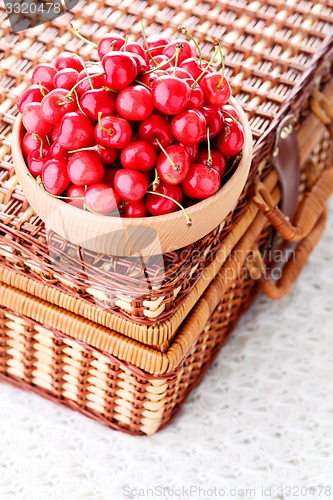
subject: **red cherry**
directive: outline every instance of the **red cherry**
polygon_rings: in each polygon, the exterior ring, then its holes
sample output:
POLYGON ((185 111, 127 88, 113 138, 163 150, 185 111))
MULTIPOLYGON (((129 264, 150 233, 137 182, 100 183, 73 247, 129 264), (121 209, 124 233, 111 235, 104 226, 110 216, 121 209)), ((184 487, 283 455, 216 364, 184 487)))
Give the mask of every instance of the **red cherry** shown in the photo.
POLYGON ((101 183, 97 183, 88 187, 85 193, 85 199, 84 201, 87 208, 95 212, 103 214, 107 214, 111 212, 116 208, 119 201, 119 197, 116 192, 113 188, 105 184, 101 183))
POLYGON ((193 82, 194 81, 192 76, 189 72, 184 69, 179 67, 175 68, 174 67, 170 67, 165 70, 167 74, 171 75, 172 76, 176 76, 177 78, 184 79, 189 82, 189 81, 193 82))
POLYGON ((22 113, 24 108, 26 104, 28 104, 32 102, 41 102, 43 98, 43 93, 46 95, 49 91, 47 88, 42 85, 40 86, 36 84, 33 84, 24 91, 22 95, 18 97, 16 104, 20 113, 22 113))
POLYGON ((113 92, 107 91, 103 89, 90 89, 83 94, 80 99, 80 104, 82 109, 90 119, 98 121, 98 114, 100 111, 104 115, 113 115, 115 110, 115 97, 113 92))
POLYGON ((149 67, 148 63, 146 62, 145 58, 141 57, 139 54, 130 52, 131 57, 134 58, 135 61, 137 66, 137 75, 141 75, 140 74, 145 72, 148 71, 149 67))
POLYGON ((52 158, 61 159, 68 161, 69 155, 68 155, 66 150, 56 141, 54 141, 50 149, 50 155, 52 158))
POLYGON ((209 197, 216 193, 219 190, 221 181, 220 177, 217 171, 213 169, 209 169, 206 165, 195 163, 191 165, 191 169, 188 175, 181 185, 184 194, 189 197, 195 199, 204 199, 209 197))
POLYGON ((102 59, 106 53, 110 52, 111 51, 120 51, 124 45, 125 43, 125 38, 119 35, 113 34, 109 34, 105 35, 99 40, 97 48, 98 54, 100 59, 102 59))
MULTIPOLYGON (((30 152, 40 147, 41 144, 39 139, 33 136, 35 136, 36 135, 30 132, 26 132, 22 140, 22 150, 25 157, 27 158, 30 152)), ((40 139, 41 139, 43 143, 43 147, 48 145, 47 141, 46 136, 41 136, 40 139)))
POLYGON ((163 55, 156 55, 158 56, 154 56, 155 65, 156 64, 161 67, 164 71, 169 68, 172 68, 172 62, 170 62, 169 58, 163 55))
POLYGON ((137 218, 146 217, 147 215, 147 210, 145 202, 142 200, 138 202, 126 203, 124 214, 126 218, 137 218))
POLYGON ((61 123, 59 123, 55 125, 51 133, 51 138, 52 142, 56 141, 60 131, 61 125, 61 123))
POLYGON ((244 145, 244 134, 242 125, 238 122, 233 119, 229 118, 225 118, 224 123, 224 128, 216 138, 217 146, 218 151, 225 156, 234 156, 239 153, 242 149, 244 145))
POLYGON ((214 137, 222 130, 224 122, 223 115, 215 106, 205 106, 199 111, 202 113, 206 120, 207 126, 209 126, 209 133, 210 139, 214 137))
POLYGON ((57 72, 54 77, 53 82, 55 87, 57 88, 61 88, 69 90, 79 81, 79 75, 78 71, 72 68, 64 68, 57 72))
POLYGON ((67 163, 65 160, 55 159, 49 159, 45 164, 43 168, 42 174, 42 178, 43 184, 46 190, 50 193, 57 196, 64 192, 70 184, 70 180, 68 176, 67 169, 67 163))
POLYGON ((204 139, 206 132, 206 121, 202 113, 196 110, 187 110, 174 117, 171 123, 171 129, 174 135, 179 142, 186 144, 195 144, 199 142, 204 139))
POLYGON ((132 134, 132 130, 128 122, 122 118, 111 116, 106 116, 101 118, 100 122, 96 125, 94 133, 97 143, 106 147, 109 147, 117 149, 122 149, 130 142, 132 134))
POLYGON ((23 124, 26 130, 29 132, 37 134, 41 136, 45 135, 50 132, 52 128, 52 124, 44 119, 41 112, 41 103, 32 102, 25 105, 23 110, 22 117, 23 124))
POLYGON ((81 113, 76 112, 72 112, 64 115, 62 119, 61 125, 57 140, 61 146, 67 150, 73 150, 91 146, 94 135, 94 127, 90 119, 81 113))
POLYGON ((145 85, 151 88, 152 88, 153 85, 156 79, 160 76, 166 75, 165 71, 161 69, 162 70, 157 70, 151 73, 139 76, 139 81, 140 81, 145 85))
POLYGON ((41 115, 46 121, 50 122, 54 125, 61 122, 63 116, 67 113, 74 112, 77 108, 77 104, 75 99, 69 100, 71 101, 65 100, 69 92, 65 89, 54 89, 44 97, 41 103, 41 115))
POLYGON ((78 186, 83 186, 98 183, 103 179, 104 173, 104 167, 95 151, 80 151, 70 155, 70 158, 68 162, 68 174, 70 179, 72 183, 78 186))
POLYGON ((190 144, 179 144, 181 145, 185 148, 190 158, 191 162, 195 162, 196 159, 198 155, 198 145, 196 144, 188 145, 190 144))
MULTIPOLYGON (((226 161, 223 155, 219 152, 215 150, 211 150, 211 157, 212 161, 211 168, 212 168, 218 172, 221 178, 222 178, 225 172, 226 168, 226 161)), ((208 159, 208 152, 207 148, 199 151, 197 158, 197 163, 207 165, 208 159)))
POLYGON ((157 172, 159 176, 162 180, 168 184, 175 185, 181 183, 186 177, 189 172, 190 168, 190 158, 184 147, 180 145, 173 145, 166 148, 165 151, 168 154, 161 152, 157 160, 156 166, 157 172))
POLYGON ((205 96, 205 100, 206 104, 220 108, 227 103, 230 98, 231 94, 231 89, 229 84, 226 78, 222 78, 220 74, 215 73, 205 75, 200 81, 199 84, 203 91, 205 96))
POLYGON ((221 107, 221 111, 224 116, 227 117, 233 116, 236 120, 240 122, 241 121, 240 116, 238 112, 233 105, 226 104, 225 105, 221 107))
POLYGON ((105 72, 105 80, 107 85, 114 90, 119 91, 125 88, 133 82, 137 75, 137 65, 135 60, 130 53, 126 53, 119 51, 112 52, 109 52, 105 54, 102 60, 102 64, 105 72))
POLYGON ((46 63, 42 63, 35 67, 31 79, 33 84, 38 84, 39 82, 49 90, 54 89, 53 79, 57 71, 56 67, 50 64, 46 63))
POLYGON ((65 200, 66 202, 67 203, 78 208, 83 209, 84 207, 85 187, 81 186, 70 185, 67 191, 67 195, 68 199, 65 200), (79 199, 71 199, 73 198, 81 198, 79 199))
POLYGON ((189 109, 196 109, 201 110, 202 107, 204 103, 204 94, 202 90, 199 85, 197 85, 193 88, 190 87, 190 94, 189 101, 187 107, 189 109))
POLYGON ((128 120, 143 120, 152 114, 154 107, 151 91, 140 85, 133 85, 135 86, 130 86, 122 90, 118 95, 116 101, 116 108, 119 115, 128 120))
POLYGON ((160 150, 159 146, 155 138, 157 137, 162 146, 166 147, 170 145, 174 142, 174 137, 171 130, 171 125, 166 119, 161 116, 156 114, 152 114, 151 116, 141 122, 138 130, 140 139, 148 142, 152 143, 156 150, 160 150))
POLYGON ((201 74, 204 68, 200 67, 199 63, 195 57, 191 57, 182 61, 179 66, 184 69, 195 79, 197 79, 201 74))
POLYGON ((46 162, 49 158, 50 151, 49 147, 45 146, 42 149, 38 148, 35 149, 30 152, 28 158, 28 168, 31 174, 36 177, 40 175, 41 175, 43 167, 46 162))
POLYGON ((69 52, 63 52, 57 56, 55 62, 55 66, 58 71, 66 68, 70 68, 74 69, 79 72, 83 70, 84 69, 82 64, 80 60, 71 53, 69 52))
POLYGON ((128 42, 126 46, 126 52, 129 52, 133 54, 137 54, 143 58, 147 64, 149 59, 146 52, 142 46, 137 42, 128 42))
POLYGON ((120 158, 121 163, 125 169, 132 169, 140 171, 148 171, 152 169, 156 164, 157 156, 156 151, 152 144, 144 141, 135 141, 130 143, 123 149, 121 153, 120 158))
POLYGON ((180 45, 182 49, 178 57, 178 63, 181 64, 184 60, 195 56, 194 50, 193 49, 189 42, 185 40, 177 40, 170 42, 163 50, 162 54, 168 56, 166 57, 170 58, 175 55, 176 49, 180 45))
POLYGON ((162 46, 166 46, 171 42, 166 38, 164 37, 160 34, 152 34, 147 37, 147 44, 150 52, 153 57, 162 54, 164 47, 162 46), (154 48, 156 47, 161 47, 159 48, 154 48))
POLYGON ((103 72, 103 67, 99 65, 95 65, 87 68, 79 73, 78 81, 82 80, 88 76, 92 76, 93 78, 84 81, 80 83, 76 89, 79 95, 81 95, 93 88, 95 89, 102 88, 106 85, 105 79, 103 75, 101 76, 94 77, 94 75, 99 74, 103 72))
POLYGON ((106 184, 112 187, 114 187, 114 178, 116 173, 119 169, 119 167, 108 167, 110 168, 106 168, 105 171, 104 176, 102 180, 102 183, 106 184))
POLYGON ((98 148, 97 151, 96 151, 101 161, 104 165, 110 165, 114 163, 117 159, 119 154, 119 150, 111 148, 106 148, 102 147, 104 148, 98 148))
POLYGON ((179 113, 185 109, 188 103, 190 95, 190 87, 184 80, 168 75, 158 77, 155 81, 152 88, 152 92, 153 102, 156 108, 166 114, 174 115, 179 113))
MULTIPOLYGON (((151 194, 147 194, 146 201, 147 210, 151 215, 156 216, 163 215, 174 212, 179 210, 179 206, 172 201, 166 198, 157 195, 151 194)), ((181 204, 183 200, 182 192, 179 186, 175 185, 169 185, 163 182, 160 182, 155 192, 165 195, 175 200, 181 204)))
POLYGON ((123 200, 131 202, 137 202, 141 200, 145 196, 148 186, 148 182, 145 176, 141 172, 134 170, 124 170, 120 169, 115 175, 114 180, 114 186, 119 195, 123 200))

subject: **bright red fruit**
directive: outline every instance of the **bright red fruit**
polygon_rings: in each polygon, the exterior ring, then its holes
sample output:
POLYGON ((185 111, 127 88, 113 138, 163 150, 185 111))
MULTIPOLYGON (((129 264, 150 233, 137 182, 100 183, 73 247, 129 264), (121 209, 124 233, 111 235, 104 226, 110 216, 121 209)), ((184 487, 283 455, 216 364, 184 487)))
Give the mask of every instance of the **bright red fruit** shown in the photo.
POLYGON ((132 218, 146 217, 147 213, 146 203, 142 200, 138 202, 127 203, 125 207, 125 217, 132 218))
POLYGON ((216 138, 217 146, 218 151, 225 156, 234 156, 238 154, 242 149, 244 145, 244 135, 243 128, 241 124, 235 120, 230 118, 225 118, 224 124, 224 128, 216 138))
POLYGON ((199 63, 197 59, 193 57, 189 57, 191 58, 186 59, 181 62, 180 67, 184 69, 189 73, 190 73, 193 78, 196 79, 200 76, 204 68, 200 67, 199 63))
POLYGON ((49 158, 50 152, 50 151, 49 147, 44 146, 42 149, 38 148, 35 149, 30 152, 28 158, 28 168, 31 174, 36 177, 40 175, 41 175, 44 165, 49 158))
POLYGON ((206 120, 207 126, 209 126, 209 134, 211 140, 214 137, 222 130, 224 122, 223 114, 216 107, 212 106, 205 106, 200 110, 206 120))
POLYGON ((103 75, 100 75, 104 71, 102 65, 95 65, 87 68, 79 73, 78 81, 82 80, 88 76, 92 76, 93 78, 88 79, 81 82, 76 89, 77 93, 81 95, 93 88, 94 89, 103 88, 103 86, 107 86, 103 75), (99 76, 93 76, 98 74, 99 76))
MULTIPOLYGON (((215 150, 211 150, 211 155, 212 163, 210 167, 217 171, 219 174, 222 179, 226 169, 226 161, 224 157, 220 152, 215 150)), ((200 150, 197 157, 197 163, 207 165, 208 159, 208 151, 209 150, 205 149, 204 150, 200 150)))
POLYGON ((68 160, 69 155, 68 155, 66 150, 56 141, 55 140, 52 144, 52 145, 50 148, 50 156, 53 158, 68 160))
POLYGON ((52 90, 54 87, 53 80, 55 75, 57 71, 56 67, 50 64, 46 63, 42 63, 35 67, 31 79, 33 84, 38 84, 39 82, 49 90, 52 90))
POLYGON ((73 112, 63 116, 57 140, 61 146, 68 151, 91 146, 94 136, 94 126, 90 119, 81 113, 73 112))
POLYGON ((221 111, 225 117, 230 117, 230 115, 240 122, 241 120, 238 112, 235 108, 234 106, 227 104, 223 106, 222 105, 221 111))
POLYGON ((186 59, 193 57, 195 54, 194 50, 188 41, 184 40, 177 40, 170 42, 163 50, 163 55, 165 55, 169 58, 170 58, 175 54, 176 50, 176 48, 180 46, 181 48, 181 52, 179 53, 178 62, 180 64, 186 59))
MULTIPOLYGON (((30 152, 40 147, 40 140, 32 136, 35 135, 30 132, 26 132, 23 138, 22 143, 22 150, 25 157, 27 158, 30 152)), ((47 141, 45 136, 42 136, 41 139, 43 143, 43 147, 47 145, 47 141)))
POLYGON ((22 113, 24 108, 26 104, 33 102, 41 102, 43 98, 43 93, 46 95, 49 91, 47 88, 42 85, 40 86, 36 84, 33 84, 24 91, 22 95, 18 98, 16 104, 18 108, 19 112, 21 112, 22 113))
POLYGON ((52 127, 52 123, 49 122, 44 119, 41 112, 41 103, 32 102, 25 105, 23 110, 22 117, 23 124, 25 128, 28 132, 34 133, 42 136, 47 134, 51 131, 52 127))
POLYGON ((89 185, 100 182, 103 178, 104 174, 104 168, 97 154, 93 151, 82 151, 71 154, 68 163, 68 174, 70 179, 72 183, 78 186, 82 186, 89 185))
POLYGON ((135 60, 130 53, 126 53, 119 51, 112 52, 109 52, 105 54, 102 60, 102 64, 105 72, 105 82, 113 90, 119 91, 131 84, 137 75, 137 65, 135 60))
POLYGON ((168 45, 171 42, 166 38, 162 36, 164 35, 158 34, 152 34, 147 37, 147 44, 150 52, 153 57, 162 54, 164 47, 168 45), (159 47, 157 48, 154 47, 159 47))
MULTIPOLYGON (((146 205, 149 213, 154 216, 164 215, 179 210, 179 206, 171 200, 164 197, 148 193, 146 199, 146 205)), ((179 203, 182 203, 183 198, 182 191, 179 186, 175 185, 169 185, 163 182, 160 182, 155 192, 165 195, 173 199, 179 203)))
POLYGON ((157 137, 162 146, 166 147, 170 145, 174 142, 174 137, 171 130, 171 126, 169 122, 164 118, 161 115, 153 114, 150 117, 142 121, 140 125, 138 130, 140 139, 144 140, 148 142, 152 143, 156 150, 160 150, 159 146, 155 138, 157 137))
POLYGON ((115 96, 113 92, 102 89, 90 89, 81 96, 80 101, 81 108, 85 112, 87 116, 93 120, 98 120, 98 114, 100 111, 104 115, 113 115, 115 110, 115 96))
POLYGON ((65 200, 66 202, 67 203, 78 208, 83 209, 84 205, 85 189, 83 186, 80 186, 70 185, 67 191, 67 195, 68 199, 65 200))
POLYGON ((204 139, 206 132, 206 121, 202 113, 197 110, 191 110, 187 110, 174 117, 171 123, 171 129, 173 134, 179 142, 186 144, 196 144, 204 139))
POLYGON ((148 186, 148 181, 145 176, 141 172, 134 170, 124 170, 120 169, 115 175, 114 180, 114 186, 121 199, 131 202, 137 202, 141 200, 144 196, 147 190, 148 186))
POLYGON ((103 176, 102 183, 103 183, 108 185, 112 187, 114 187, 114 178, 116 173, 119 169, 119 167, 113 166, 115 167, 110 167, 105 169, 104 178, 103 176))
POLYGON ((140 171, 148 171, 152 169, 156 164, 157 156, 156 151, 153 145, 147 142, 143 141, 133 141, 124 148, 121 153, 120 158, 121 163, 125 169, 132 169, 140 171))
POLYGON ((116 108, 119 115, 128 120, 135 120, 133 121, 143 120, 152 114, 154 107, 152 95, 150 91, 141 85, 133 85, 135 86, 130 86, 122 90, 118 95, 116 101, 116 108))
POLYGON ((175 185, 181 183, 186 177, 189 172, 190 168, 190 158, 184 147, 180 145, 172 145, 165 149, 167 155, 163 152, 161 152, 157 160, 156 166, 157 172, 159 176, 162 180, 168 184, 175 185))
POLYGON ((43 168, 42 174, 42 178, 43 184, 46 190, 50 193, 57 196, 64 192, 70 184, 70 180, 68 176, 67 169, 67 161, 63 160, 55 159, 49 159, 45 164, 43 168))
POLYGON ((117 149, 101 147, 96 151, 101 161, 104 165, 111 165, 117 160, 119 153, 117 149))
POLYGON ((121 149, 127 145, 130 142, 132 134, 132 130, 128 122, 122 118, 111 116, 104 116, 96 126, 94 132, 97 143, 106 147, 109 147, 117 149, 121 149))
POLYGON ((198 145, 196 144, 191 145, 187 144, 181 144, 186 150, 191 160, 191 162, 194 162, 196 160, 198 153, 198 145))
POLYGON ((219 190, 221 181, 220 177, 217 171, 213 169, 209 169, 206 165, 196 163, 191 165, 191 168, 190 172, 184 181, 182 182, 181 187, 185 195, 193 199, 204 199, 209 197, 216 193, 219 190))
POLYGON ((69 90, 79 81, 79 75, 78 71, 72 68, 66 68, 59 70, 55 75, 53 80, 54 86, 54 87, 59 88, 61 88, 69 90))
POLYGON ((220 108, 227 103, 230 98, 231 94, 231 89, 229 84, 226 78, 222 78, 220 74, 215 73, 205 75, 200 81, 199 84, 203 91, 205 96, 205 100, 206 104, 220 108))
POLYGON ((189 109, 196 109, 201 110, 202 107, 204 103, 204 94, 200 86, 198 85, 197 85, 193 88, 190 87, 190 96, 189 101, 187 107, 189 109))
POLYGON ((67 113, 76 111, 77 107, 76 99, 68 100, 66 99, 68 92, 66 89, 54 89, 44 97, 41 103, 41 115, 46 121, 50 122, 54 125, 60 122, 63 116, 67 113))
POLYGON ((175 115, 184 110, 187 106, 190 95, 190 87, 184 80, 170 75, 162 76, 156 79, 152 87, 152 94, 154 106, 160 111, 166 114, 175 115))
POLYGON ((105 35, 99 40, 97 49, 98 53, 100 59, 102 59, 105 54, 111 51, 120 51, 124 45, 125 43, 125 38, 120 35, 112 34, 108 34, 106 35, 105 35))
POLYGON ((58 71, 67 68, 71 68, 76 70, 79 72, 83 70, 84 69, 82 64, 80 60, 71 53, 69 52, 61 52, 57 57, 55 61, 55 66, 58 71))
POLYGON ((137 42, 128 42, 126 46, 126 52, 129 52, 133 54, 137 54, 142 57, 145 61, 147 64, 149 59, 146 52, 142 46, 137 42))
POLYGON ((85 200, 84 200, 86 207, 94 212, 103 214, 107 214, 111 212, 116 208, 119 201, 119 197, 116 192, 113 188, 105 184, 101 183, 97 183, 88 187, 85 193, 85 200))

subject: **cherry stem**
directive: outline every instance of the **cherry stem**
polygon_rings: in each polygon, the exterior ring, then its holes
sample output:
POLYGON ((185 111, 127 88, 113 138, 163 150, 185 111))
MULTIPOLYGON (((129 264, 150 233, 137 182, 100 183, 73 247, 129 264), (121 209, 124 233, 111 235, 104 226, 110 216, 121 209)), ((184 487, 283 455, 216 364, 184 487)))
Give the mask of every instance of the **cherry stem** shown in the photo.
POLYGON ((180 166, 175 163, 160 142, 157 136, 154 137, 156 138, 154 138, 160 148, 166 157, 169 161, 175 171, 180 171, 180 166))
POLYGON ((95 48, 97 48, 97 44, 89 40, 85 37, 77 30, 74 27, 72 23, 70 23, 70 31, 76 36, 85 42, 91 45, 95 48))
POLYGON ((196 40, 191 33, 187 30, 185 26, 182 26, 180 25, 176 28, 178 29, 185 35, 192 40, 195 45, 198 52, 200 61, 199 66, 202 67, 202 53, 197 41, 196 40))
POLYGON ((239 154, 235 156, 233 161, 231 165, 224 173, 222 177, 223 180, 226 176, 228 176, 231 171, 232 173, 232 171, 236 165, 237 164, 238 164, 241 159, 242 155, 240 152, 239 154))
POLYGON ((134 82, 140 85, 141 85, 150 91, 151 91, 151 88, 147 85, 139 80, 134 80, 134 82))
POLYGON ((211 127, 207 126, 207 146, 208 152, 207 167, 210 172, 211 170, 213 165, 211 153, 210 138, 210 128, 211 127))
POLYGON ((29 173, 27 175, 33 180, 44 190, 52 197, 54 198, 68 200, 82 200, 85 198, 83 197, 71 197, 55 195, 47 191, 42 181, 41 175, 36 178, 29 173))
POLYGON ((177 71, 179 55, 180 53, 183 49, 183 48, 180 43, 179 46, 176 47, 175 54, 175 63, 173 72, 173 76, 176 76, 176 71, 177 71))
POLYGON ((102 112, 98 112, 98 123, 102 130, 103 130, 109 135, 113 135, 114 132, 113 129, 109 128, 103 126, 101 120, 102 122, 102 112))
MULTIPOLYGON (((89 75, 85 62, 78 54, 74 53, 73 52, 72 57, 77 58, 82 65, 87 76, 89 76, 89 75)), ((90 82, 91 89, 94 90, 94 87, 92 82, 90 79, 89 83, 90 82)))
POLYGON ((124 49, 125 52, 126 50, 126 49, 129 39, 129 35, 127 34, 125 38, 124 49))
POLYGON ((189 228, 192 224, 192 223, 191 219, 186 210, 178 201, 164 194, 153 191, 148 190, 146 193, 156 195, 167 199, 175 203, 183 212, 186 218, 186 223, 189 228))
POLYGON ((221 64, 222 72, 221 78, 217 86, 218 90, 219 89, 222 87, 224 78, 225 71, 225 67, 224 58, 221 46, 219 44, 218 46, 219 52, 221 60, 221 64))
POLYGON ((74 90, 74 94, 76 99, 77 105, 80 111, 86 116, 87 116, 87 115, 82 108, 80 103, 78 93, 77 94, 76 90, 74 90))
POLYGON ((39 89, 43 97, 45 97, 46 94, 43 88, 41 81, 38 81, 38 83, 39 89))
POLYGON ((235 117, 228 112, 224 110, 221 110, 223 114, 226 114, 233 122, 238 123, 238 122, 235 117))
POLYGON ((146 50, 150 59, 151 59, 155 67, 157 64, 152 55, 149 47, 148 44, 145 30, 144 23, 145 22, 141 21, 141 28, 144 41, 145 47, 146 45, 146 50))
POLYGON ((98 144, 97 145, 83 148, 81 148, 74 150, 70 150, 66 152, 69 154, 70 154, 83 151, 96 151, 98 152, 102 150, 102 149, 106 149, 106 148, 98 144))
POLYGON ((152 190, 155 192, 160 182, 160 179, 157 172, 157 170, 155 167, 155 176, 153 181, 149 184, 148 188, 152 187, 152 190))
POLYGON ((151 74, 152 73, 162 68, 170 63, 178 56, 176 51, 174 55, 169 59, 168 60, 163 62, 154 68, 143 73, 143 75, 151 74))
POLYGON ((32 135, 33 139, 38 140, 40 142, 40 146, 39 150, 40 154, 40 158, 43 158, 43 139, 37 134, 33 133, 32 135))
POLYGON ((66 97, 71 99, 72 95, 78 86, 85 81, 90 80, 90 79, 105 75, 105 71, 91 75, 85 77, 76 83, 68 93, 66 97))
POLYGON ((220 49, 221 48, 215 48, 215 49, 214 53, 212 57, 205 68, 204 68, 202 72, 194 82, 192 83, 191 88, 194 88, 201 79, 206 73, 207 71, 214 61, 220 49))

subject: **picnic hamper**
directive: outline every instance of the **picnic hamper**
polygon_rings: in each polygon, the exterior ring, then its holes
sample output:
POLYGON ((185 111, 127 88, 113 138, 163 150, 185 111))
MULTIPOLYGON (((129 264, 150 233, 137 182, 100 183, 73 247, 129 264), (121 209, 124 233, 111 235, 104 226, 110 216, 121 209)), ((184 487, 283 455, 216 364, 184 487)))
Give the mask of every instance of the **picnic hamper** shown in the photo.
POLYGON ((48 24, 23 33, 12 33, 1 9, 0 70, 0 159, 1 163, 0 286, 1 323, 0 338, 0 378, 84 413, 116 429, 137 434, 151 434, 168 423, 192 388, 197 384, 260 288, 274 299, 288 292, 323 230, 326 216, 326 202, 333 188, 332 158, 333 85, 332 81, 333 41, 333 9, 328 0, 321 2, 236 1, 220 2, 144 2, 139 5, 125 0, 120 7, 113 1, 80 3, 74 9, 48 24), (235 96, 249 118, 255 144, 250 174, 237 206, 216 229, 200 240, 179 250, 142 259, 135 257, 113 257, 92 252, 70 243, 46 228, 27 203, 14 171, 11 153, 12 126, 17 115, 15 100, 27 85, 31 68, 41 61, 50 61, 64 48, 89 56, 84 43, 71 35, 66 28, 71 19, 88 39, 112 30, 140 36, 140 28, 135 22, 143 17, 147 20, 149 32, 176 33, 178 24, 185 24, 208 54, 210 35, 221 38, 226 58, 226 70, 235 96), (275 257, 285 246, 277 233, 287 240, 300 241, 283 270, 276 273, 275 257))

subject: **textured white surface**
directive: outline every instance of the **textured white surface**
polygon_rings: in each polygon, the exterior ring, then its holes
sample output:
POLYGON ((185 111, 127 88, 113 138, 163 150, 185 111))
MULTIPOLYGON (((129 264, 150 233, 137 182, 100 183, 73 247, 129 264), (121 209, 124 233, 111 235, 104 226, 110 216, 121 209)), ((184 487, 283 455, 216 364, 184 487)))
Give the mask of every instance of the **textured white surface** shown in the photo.
POLYGON ((315 251, 290 296, 279 302, 271 302, 261 296, 245 316, 199 387, 194 391, 177 417, 169 427, 151 438, 133 437, 118 433, 73 412, 7 385, 0 385, 0 498, 4 500, 116 500, 126 498, 300 498, 312 499, 333 498, 333 210, 331 202, 331 217, 324 237, 315 251), (140 490, 154 487, 185 488, 184 492, 146 491, 140 490), (327 486, 326 490, 310 490, 320 485, 327 486), (201 492, 187 489, 189 486, 202 488, 201 492), (293 489, 277 490, 279 484, 293 489), (262 492, 262 487, 268 488, 273 485, 272 491, 262 492), (257 490, 245 493, 246 487, 257 490))

